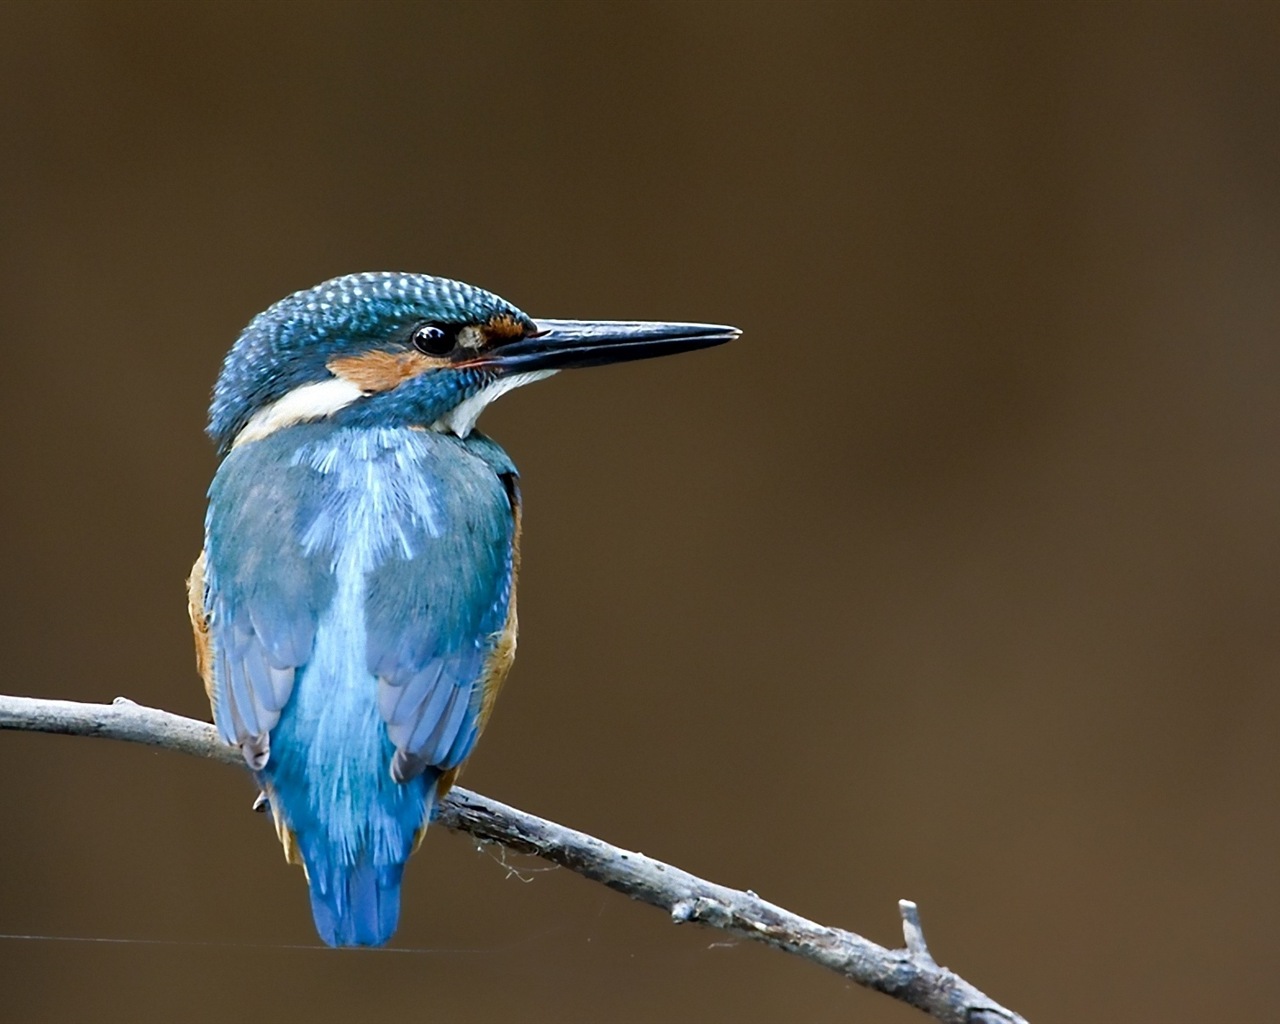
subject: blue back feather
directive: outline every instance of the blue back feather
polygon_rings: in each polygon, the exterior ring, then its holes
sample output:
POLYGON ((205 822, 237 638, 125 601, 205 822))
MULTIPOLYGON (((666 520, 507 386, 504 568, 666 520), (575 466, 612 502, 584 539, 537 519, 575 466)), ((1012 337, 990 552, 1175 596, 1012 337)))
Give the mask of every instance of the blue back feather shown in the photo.
POLYGON ((259 731, 270 733, 270 757, 259 775, 283 824, 294 833, 308 875, 316 927, 330 944, 381 944, 396 928, 402 867, 431 814, 437 776, 466 758, 477 736, 482 672, 506 620, 512 581, 513 515, 501 476, 515 471, 501 449, 478 434, 464 440, 423 430, 353 427, 326 422, 294 426, 230 451, 211 485, 206 545, 210 627, 214 637, 215 721, 226 739, 242 743, 259 731), (426 766, 421 774, 398 783, 389 768, 397 747, 426 766))

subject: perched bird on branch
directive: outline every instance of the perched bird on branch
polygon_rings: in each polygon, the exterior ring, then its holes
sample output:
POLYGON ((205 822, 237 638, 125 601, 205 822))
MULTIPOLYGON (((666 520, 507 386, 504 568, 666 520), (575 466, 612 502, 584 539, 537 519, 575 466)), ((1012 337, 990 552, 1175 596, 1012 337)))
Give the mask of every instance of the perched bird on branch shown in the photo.
POLYGON ((478 739, 514 657, 521 507, 517 471, 503 449, 473 428, 486 405, 507 391, 566 369, 652 357, 716 345, 738 336, 733 327, 690 323, 536 320, 494 294, 459 282, 414 274, 368 273, 340 277, 287 297, 253 319, 229 352, 215 387, 208 430, 223 458, 210 487, 204 546, 188 585, 199 666, 221 736, 240 750, 262 789, 287 857, 306 871, 315 926, 326 944, 382 945, 397 928, 403 867, 478 739))

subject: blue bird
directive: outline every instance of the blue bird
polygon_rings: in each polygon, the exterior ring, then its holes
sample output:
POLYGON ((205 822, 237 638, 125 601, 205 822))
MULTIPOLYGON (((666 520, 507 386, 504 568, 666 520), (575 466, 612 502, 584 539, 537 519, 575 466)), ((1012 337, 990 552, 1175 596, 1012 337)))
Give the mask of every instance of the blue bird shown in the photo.
POLYGON ((514 657, 521 512, 517 470, 503 449, 473 428, 484 407, 505 392, 565 369, 652 357, 716 345, 738 336, 735 328, 701 324, 533 319, 495 294, 455 281, 416 274, 364 273, 337 278, 279 301, 251 321, 228 353, 213 393, 208 431, 223 458, 210 487, 204 547, 189 580, 188 595, 199 666, 219 734, 240 749, 262 790, 287 858, 305 870, 317 932, 331 946, 383 945, 398 926, 402 869, 485 726, 514 657))

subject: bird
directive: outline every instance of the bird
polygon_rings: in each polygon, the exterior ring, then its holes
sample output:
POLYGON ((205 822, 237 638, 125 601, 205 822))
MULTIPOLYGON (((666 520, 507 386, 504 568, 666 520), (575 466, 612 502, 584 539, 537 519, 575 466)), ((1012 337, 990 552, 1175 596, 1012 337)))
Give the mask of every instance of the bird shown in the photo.
POLYGON ((221 739, 239 748, 289 861, 305 871, 315 929, 327 946, 383 946, 398 928, 403 869, 484 729, 515 657, 522 509, 518 470, 504 450, 475 427, 484 407, 509 391, 566 370, 704 349, 739 337, 737 328, 702 323, 536 319, 489 291, 454 280, 414 273, 372 272, 343 275, 285 297, 252 319, 227 353, 212 393, 207 431, 221 457, 208 491, 203 547, 187 583, 198 668, 221 739))

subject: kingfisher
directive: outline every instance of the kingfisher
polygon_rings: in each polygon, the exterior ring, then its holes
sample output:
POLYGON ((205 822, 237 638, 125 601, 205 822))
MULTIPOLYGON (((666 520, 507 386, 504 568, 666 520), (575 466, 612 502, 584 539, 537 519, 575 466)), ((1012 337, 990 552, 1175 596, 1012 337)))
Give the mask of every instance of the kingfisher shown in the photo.
POLYGON ((736 328, 701 323, 534 319, 493 293, 457 281, 421 274, 380 272, 345 275, 284 298, 251 320, 227 354, 214 388, 207 431, 222 458, 209 488, 204 543, 187 585, 197 662, 220 737, 239 748, 261 791, 288 861, 304 868, 316 930, 331 947, 385 944, 397 927, 403 869, 488 721, 515 654, 522 512, 518 472, 506 452, 475 428, 483 408, 505 392, 565 370, 708 348, 739 336, 736 328))

